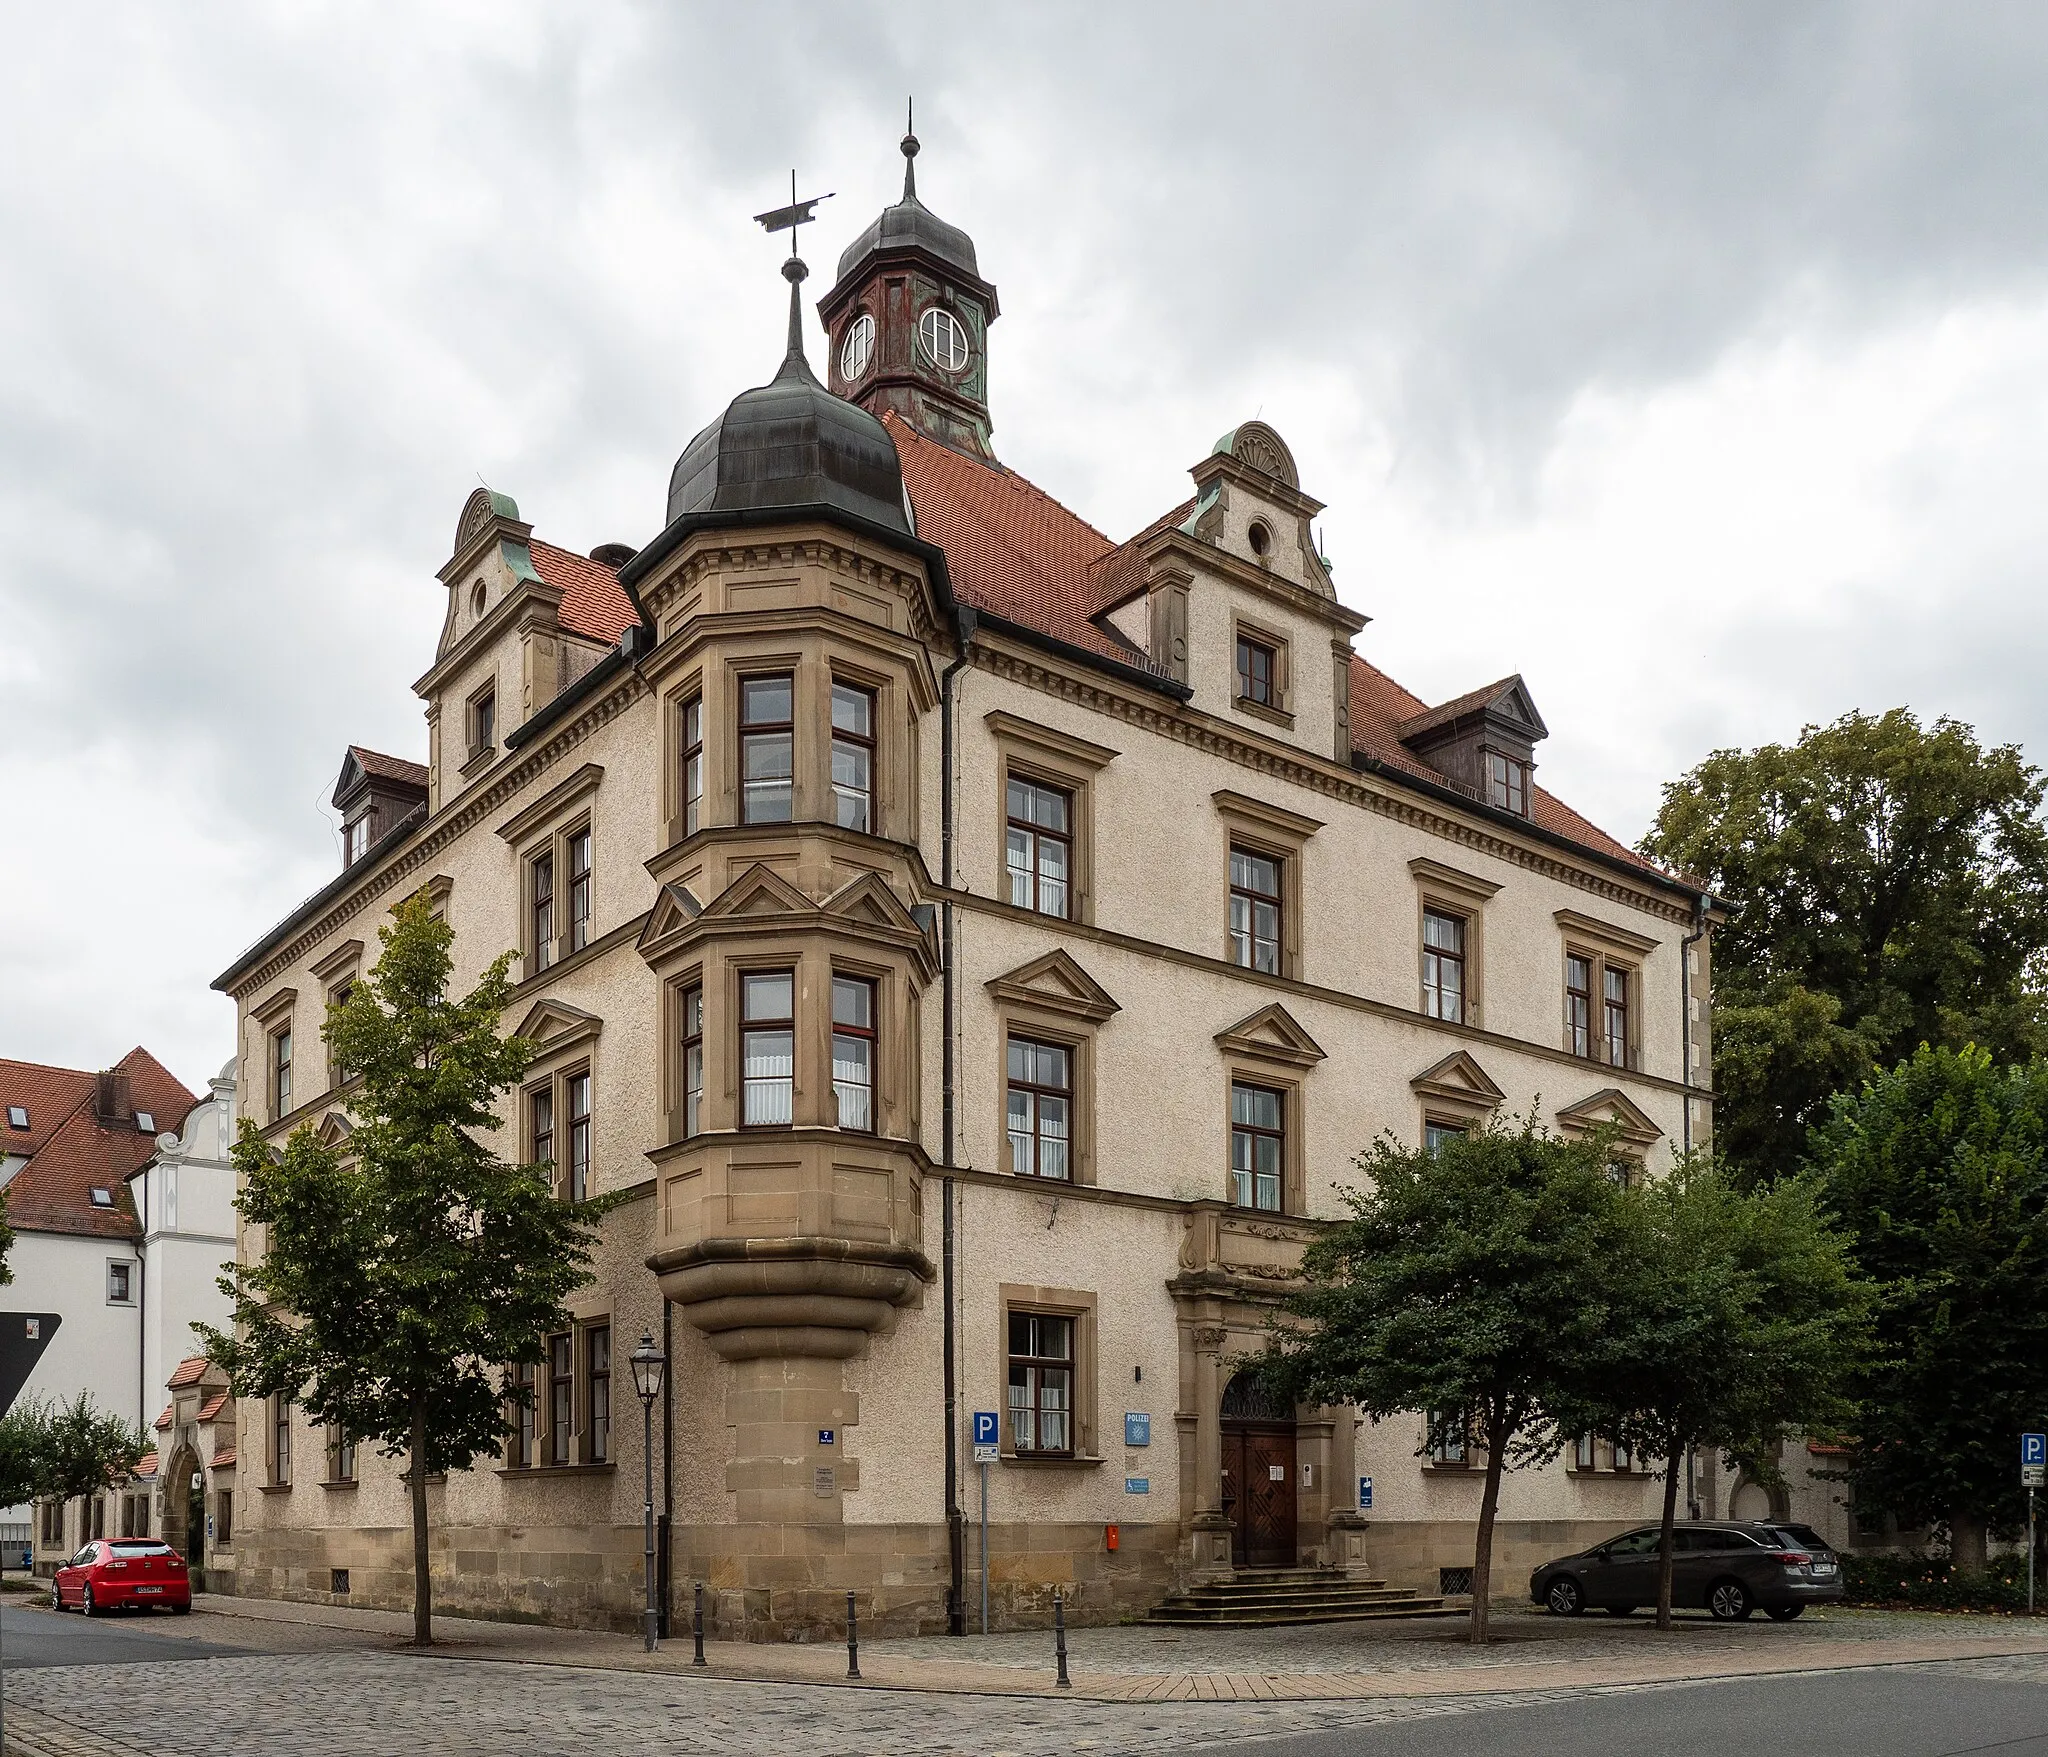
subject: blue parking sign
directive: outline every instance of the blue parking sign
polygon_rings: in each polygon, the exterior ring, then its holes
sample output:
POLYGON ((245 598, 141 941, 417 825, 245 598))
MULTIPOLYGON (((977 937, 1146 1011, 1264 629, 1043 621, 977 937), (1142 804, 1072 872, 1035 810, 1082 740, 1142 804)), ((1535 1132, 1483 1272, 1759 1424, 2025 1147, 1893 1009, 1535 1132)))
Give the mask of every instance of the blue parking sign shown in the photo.
POLYGON ((998 1419, 997 1413, 992 1411, 975 1411, 973 1415, 973 1444, 977 1446, 996 1446, 999 1442, 998 1419))
POLYGON ((2028 1433, 2022 1435, 2021 1460, 2023 1465, 2035 1466, 2048 1464, 2048 1434, 2028 1433))

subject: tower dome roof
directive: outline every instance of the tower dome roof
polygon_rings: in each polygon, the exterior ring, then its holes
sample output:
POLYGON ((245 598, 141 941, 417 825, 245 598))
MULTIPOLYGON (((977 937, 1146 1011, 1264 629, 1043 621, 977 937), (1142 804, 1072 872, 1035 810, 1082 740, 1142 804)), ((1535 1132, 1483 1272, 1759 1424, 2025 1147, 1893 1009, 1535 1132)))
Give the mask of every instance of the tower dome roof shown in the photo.
POLYGON ((894 444, 879 418, 832 394, 816 379, 803 352, 797 290, 806 270, 794 256, 783 270, 791 285, 789 349, 771 382, 742 393, 686 446, 672 472, 666 513, 670 522, 687 515, 808 507, 831 508, 889 530, 911 534, 900 464, 894 444))
POLYGON ((964 230, 944 220, 923 205, 916 194, 914 162, 920 146, 914 132, 907 132, 900 145, 906 162, 903 200, 886 208, 840 255, 835 280, 841 284, 871 254, 907 248, 921 249, 943 264, 980 281, 974 243, 964 230))

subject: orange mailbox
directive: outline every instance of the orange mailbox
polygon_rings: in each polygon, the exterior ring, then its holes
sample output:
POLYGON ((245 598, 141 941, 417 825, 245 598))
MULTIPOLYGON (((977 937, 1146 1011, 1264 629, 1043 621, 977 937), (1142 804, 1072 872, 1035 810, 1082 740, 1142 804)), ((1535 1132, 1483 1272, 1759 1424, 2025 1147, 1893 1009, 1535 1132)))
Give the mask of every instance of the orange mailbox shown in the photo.
POLYGON ((1117 1524, 1111 1523, 1105 1525, 1105 1546, 1107 1551, 1116 1552, 1119 1548, 1119 1528, 1117 1524))

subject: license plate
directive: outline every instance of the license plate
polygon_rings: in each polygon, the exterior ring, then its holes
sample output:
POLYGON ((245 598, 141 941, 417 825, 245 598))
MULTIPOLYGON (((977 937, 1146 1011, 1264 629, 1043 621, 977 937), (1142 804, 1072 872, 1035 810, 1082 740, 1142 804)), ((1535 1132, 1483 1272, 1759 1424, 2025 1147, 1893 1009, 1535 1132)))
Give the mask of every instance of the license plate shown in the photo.
POLYGON ((160 1585, 138 1585, 133 1590, 139 1594, 159 1594, 165 1589, 160 1585))
POLYGON ((1837 1564, 1833 1562, 1815 1562, 1812 1566, 1812 1572, 1816 1575, 1835 1575, 1838 1570, 1837 1564))

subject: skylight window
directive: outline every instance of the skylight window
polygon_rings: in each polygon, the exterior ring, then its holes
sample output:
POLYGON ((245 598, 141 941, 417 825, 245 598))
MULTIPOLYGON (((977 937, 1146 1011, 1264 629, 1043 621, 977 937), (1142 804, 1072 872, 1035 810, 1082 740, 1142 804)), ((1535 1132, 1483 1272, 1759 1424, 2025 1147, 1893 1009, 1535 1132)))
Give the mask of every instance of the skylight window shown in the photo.
POLYGON ((135 1114, 135 1121, 138 1132, 152 1135, 156 1133, 156 1125, 153 1113, 146 1111, 138 1110, 135 1114))
POLYGON ((90 1191, 90 1199, 93 1206, 109 1208, 113 1207, 113 1195, 110 1189, 103 1187, 92 1187, 90 1191))
POLYGON ((26 1131, 30 1126, 29 1112, 25 1106, 15 1105, 8 1105, 6 1109, 8 1126, 12 1129, 26 1131))

